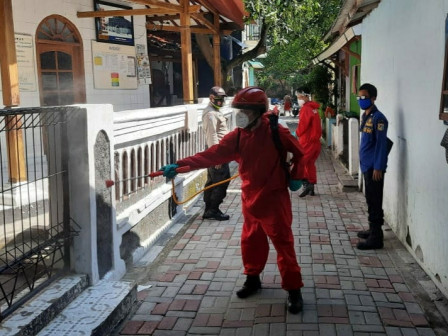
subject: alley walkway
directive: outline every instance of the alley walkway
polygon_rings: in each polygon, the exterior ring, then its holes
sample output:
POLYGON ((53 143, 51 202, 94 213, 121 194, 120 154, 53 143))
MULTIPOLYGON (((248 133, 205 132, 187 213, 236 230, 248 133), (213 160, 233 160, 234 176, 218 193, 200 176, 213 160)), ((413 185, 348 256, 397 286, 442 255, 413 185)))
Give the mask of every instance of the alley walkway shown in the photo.
POLYGON ((401 271, 402 265, 411 258, 389 229, 385 228, 385 249, 376 251, 359 251, 354 248, 357 241, 356 234, 366 222, 364 195, 358 192, 344 193, 338 189, 338 181, 332 162, 327 153, 323 152, 318 161, 318 175, 317 196, 300 199, 297 192, 291 194, 294 214, 293 227, 297 257, 302 268, 304 283, 303 293, 305 305, 303 312, 297 315, 288 314, 285 308, 287 293, 281 289, 275 251, 272 246, 268 262, 262 276, 263 290, 253 297, 244 300, 237 298, 235 292, 244 283, 239 239, 243 220, 240 203, 239 179, 232 181, 223 209, 232 218, 225 222, 202 220, 201 212, 181 229, 174 239, 161 245, 166 245, 161 255, 149 266, 136 269, 126 276, 150 287, 138 293, 138 301, 132 314, 121 326, 118 335, 191 335, 318 336, 382 335, 395 336, 427 336, 436 335, 429 325, 427 317, 401 271), (398 249, 401 256, 405 255, 405 261, 397 256, 398 249))

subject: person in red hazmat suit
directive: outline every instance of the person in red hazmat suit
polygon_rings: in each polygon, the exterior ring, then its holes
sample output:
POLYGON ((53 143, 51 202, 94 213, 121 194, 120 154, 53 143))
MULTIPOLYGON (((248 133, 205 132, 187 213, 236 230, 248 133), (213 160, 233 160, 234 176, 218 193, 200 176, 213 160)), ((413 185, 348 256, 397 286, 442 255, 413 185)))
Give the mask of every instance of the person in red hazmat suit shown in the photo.
POLYGON ((299 142, 304 151, 306 165, 305 166, 305 180, 303 184, 303 189, 299 197, 304 197, 308 195, 313 196, 315 195, 314 186, 317 182, 317 176, 315 163, 319 156, 321 149, 320 138, 322 133, 320 117, 318 111, 320 104, 310 100, 309 95, 300 90, 297 94, 298 102, 300 109, 298 126, 296 132, 299 142))
POLYGON ((272 137, 271 128, 267 114, 268 100, 264 91, 256 87, 248 87, 240 91, 235 95, 232 105, 236 112, 235 116, 237 128, 228 134, 217 144, 198 154, 179 160, 175 163, 161 168, 167 178, 173 178, 176 174, 175 169, 180 166, 188 166, 193 170, 221 164, 234 160, 239 163, 239 172, 242 183, 242 211, 244 218, 241 240, 242 257, 246 279, 243 286, 237 293, 238 298, 246 298, 261 290, 260 274, 267 263, 269 249, 268 237, 271 240, 278 254, 277 261, 282 279, 282 288, 289 292, 287 305, 289 312, 296 314, 302 310, 303 304, 301 289, 303 285, 301 271, 296 258, 292 228, 292 214, 290 197, 288 187, 294 191, 300 189, 304 176, 303 151, 300 145, 287 128, 278 124, 278 133, 281 143, 281 148, 277 148, 272 137), (284 165, 287 152, 292 153, 292 164, 289 175, 284 165))

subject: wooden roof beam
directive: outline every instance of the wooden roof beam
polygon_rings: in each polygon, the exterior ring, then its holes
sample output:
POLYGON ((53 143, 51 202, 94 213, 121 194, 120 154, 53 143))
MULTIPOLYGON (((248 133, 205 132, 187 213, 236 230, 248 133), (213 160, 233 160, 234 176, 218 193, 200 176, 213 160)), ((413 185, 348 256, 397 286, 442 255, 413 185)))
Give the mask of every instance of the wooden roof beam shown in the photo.
MULTIPOLYGON (((182 12, 183 10, 182 6, 166 2, 159 1, 155 0, 132 0, 133 3, 149 6, 155 6, 161 8, 171 9, 176 11, 177 12, 182 12)), ((188 11, 191 13, 198 12, 200 11, 201 5, 190 5, 188 11)))
MULTIPOLYGON (((138 9, 125 9, 121 10, 99 11, 77 12, 77 17, 81 18, 96 17, 106 17, 121 16, 150 15, 180 13, 183 11, 182 6, 175 5, 170 4, 169 8, 167 7, 154 8, 138 9)), ((188 8, 189 13, 196 13, 200 11, 201 5, 193 5, 188 8)))
MULTIPOLYGON (((181 31, 181 27, 177 26, 168 26, 160 24, 159 25, 155 24, 147 24, 146 27, 148 30, 157 31, 162 31, 179 32, 181 31)), ((211 35, 216 33, 215 32, 207 28, 193 27, 191 27, 191 33, 200 34, 207 34, 211 35)), ((219 32, 223 35, 229 35, 233 32, 230 30, 224 30, 219 32)))
POLYGON ((219 34, 219 29, 216 28, 214 24, 205 18, 204 14, 200 13, 195 13, 191 14, 191 17, 195 19, 204 25, 209 29, 215 34, 219 34))
POLYGON ((171 21, 174 20, 180 20, 180 15, 178 14, 176 15, 169 15, 157 16, 147 17, 146 20, 147 24, 149 22, 153 23, 151 22, 171 21))
POLYGON ((351 56, 357 58, 355 59, 361 60, 361 56, 358 54, 350 50, 349 47, 345 46, 341 48, 343 49, 342 50, 347 54, 351 56))
POLYGON ((157 9, 139 9, 119 10, 101 11, 97 11, 77 12, 77 18, 102 17, 126 16, 141 15, 152 15, 159 14, 176 13, 176 10, 159 8, 157 9))
POLYGON ((181 6, 179 5, 169 3, 161 1, 153 0, 132 0, 133 3, 149 6, 154 6, 162 8, 177 10, 182 10, 181 6))
POLYGON ((222 84, 221 61, 220 51, 221 41, 219 34, 220 23, 219 16, 220 15, 213 15, 214 25, 215 34, 213 34, 213 63, 214 79, 215 85, 221 86, 222 84))
POLYGON ((208 9, 209 11, 215 15, 219 15, 218 11, 213 7, 209 6, 211 5, 206 5, 203 0, 195 0, 196 2, 200 4, 204 7, 208 9))

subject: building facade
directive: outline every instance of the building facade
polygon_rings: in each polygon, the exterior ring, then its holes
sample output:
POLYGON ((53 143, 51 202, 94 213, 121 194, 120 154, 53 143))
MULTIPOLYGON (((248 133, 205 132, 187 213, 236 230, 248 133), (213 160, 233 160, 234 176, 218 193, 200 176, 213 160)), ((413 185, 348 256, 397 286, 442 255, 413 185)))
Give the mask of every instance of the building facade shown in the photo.
MULTIPOLYGON (((50 105, 67 105, 75 103, 111 103, 116 111, 131 109, 148 108, 150 104, 148 84, 139 85, 135 79, 132 84, 124 83, 125 78, 114 78, 110 74, 108 79, 111 83, 116 80, 121 86, 112 86, 106 89, 94 81, 95 61, 92 49, 95 45, 97 38, 94 18, 77 18, 77 12, 93 11, 93 0, 66 1, 48 0, 44 1, 32 0, 14 0, 12 4, 19 74, 21 106, 26 107, 50 105)), ((135 16, 133 20, 134 44, 143 45, 146 51, 146 24, 144 16, 135 16)), ((118 44, 106 43, 107 47, 113 49, 100 51, 96 53, 110 55, 119 51, 124 55, 135 47, 118 44)), ((104 64, 95 66, 114 69, 114 64, 104 64)), ((108 62, 121 61, 109 55, 108 62)), ((137 75, 130 70, 127 76, 137 75)), ((122 64, 117 67, 122 67, 129 64, 122 64)))
MULTIPOLYGON (((360 1, 346 0, 328 36, 336 36, 329 48, 315 59, 315 63, 323 62, 335 66, 337 79, 341 89, 339 98, 347 110, 353 112, 358 108, 355 100, 357 84, 370 83, 378 88, 377 106, 386 116, 389 122, 388 136, 395 143, 389 157, 385 180, 383 205, 387 222, 399 238, 445 295, 448 295, 448 265, 445 258, 448 254, 448 231, 446 227, 448 215, 448 180, 446 176, 448 165, 445 150, 441 145, 442 138, 447 134, 448 106, 447 62, 448 20, 448 0, 437 0, 427 3, 416 0, 392 0, 360 1)), ((359 137, 350 137, 349 148, 359 147, 359 137)))
POLYGON ((448 295, 448 264, 446 260, 448 253, 448 230, 446 225, 448 217, 448 166, 445 156, 445 150, 440 144, 447 127, 439 118, 441 99, 442 83, 446 69, 445 59, 446 41, 446 24, 448 9, 448 0, 438 0, 427 3, 416 0, 382 0, 380 4, 362 23, 362 54, 361 81, 374 84, 378 89, 377 106, 389 119, 389 137, 396 143, 389 157, 388 169, 385 181, 384 205, 387 221, 399 237, 441 289, 448 295))

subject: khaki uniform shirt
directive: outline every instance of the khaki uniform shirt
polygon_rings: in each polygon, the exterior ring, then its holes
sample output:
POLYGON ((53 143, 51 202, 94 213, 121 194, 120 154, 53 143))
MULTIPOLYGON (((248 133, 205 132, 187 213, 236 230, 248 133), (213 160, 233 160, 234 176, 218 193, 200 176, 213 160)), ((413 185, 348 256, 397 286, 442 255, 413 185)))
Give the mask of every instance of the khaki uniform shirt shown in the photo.
POLYGON ((205 145, 209 148, 219 143, 224 136, 229 132, 226 119, 223 114, 219 111, 215 110, 213 106, 209 105, 204 109, 202 117, 203 129, 205 137, 205 145))

